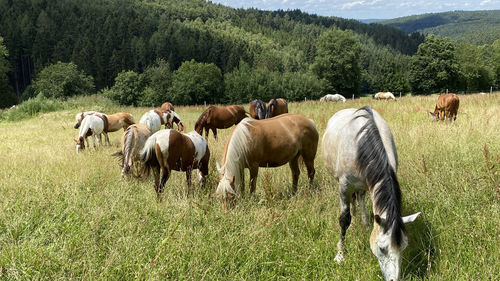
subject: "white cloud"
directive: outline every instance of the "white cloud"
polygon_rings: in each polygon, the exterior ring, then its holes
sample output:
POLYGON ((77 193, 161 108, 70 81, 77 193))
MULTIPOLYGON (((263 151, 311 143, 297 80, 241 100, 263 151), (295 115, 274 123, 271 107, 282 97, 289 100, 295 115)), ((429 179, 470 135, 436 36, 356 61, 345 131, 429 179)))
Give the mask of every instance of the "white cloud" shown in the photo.
POLYGON ((382 0, 365 1, 363 0, 359 1, 355 1, 346 3, 342 5, 341 9, 350 9, 356 6, 370 6, 374 5, 382 0))
POLYGON ((491 0, 485 0, 481 2, 480 5, 481 6, 483 6, 491 3, 493 1, 491 0))

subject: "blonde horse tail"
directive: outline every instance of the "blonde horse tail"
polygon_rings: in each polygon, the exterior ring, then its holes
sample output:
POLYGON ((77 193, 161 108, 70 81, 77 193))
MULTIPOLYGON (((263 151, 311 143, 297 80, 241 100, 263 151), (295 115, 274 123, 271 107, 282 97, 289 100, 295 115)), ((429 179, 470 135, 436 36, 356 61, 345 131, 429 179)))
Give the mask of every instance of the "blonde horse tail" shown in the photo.
POLYGON ((137 135, 137 127, 135 126, 131 126, 129 127, 128 127, 125 134, 126 134, 123 151, 122 174, 127 174, 130 172, 130 168, 132 167, 135 156, 136 141, 137 135))

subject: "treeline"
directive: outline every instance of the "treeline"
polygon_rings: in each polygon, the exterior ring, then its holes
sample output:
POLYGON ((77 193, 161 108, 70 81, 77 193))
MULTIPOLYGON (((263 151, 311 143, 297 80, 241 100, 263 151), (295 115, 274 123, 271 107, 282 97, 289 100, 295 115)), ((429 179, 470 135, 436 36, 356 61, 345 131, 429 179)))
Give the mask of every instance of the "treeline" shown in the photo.
POLYGON ((395 28, 374 24, 367 25, 357 21, 311 15, 297 11, 267 11, 234 9, 199 0, 176 1, 170 0, 143 1, 133 0, 56 0, 0 0, 0 38, 5 38, 0 44, 0 83, 1 107, 36 96, 60 98, 97 91, 123 104, 140 105, 157 105, 166 100, 179 104, 224 103, 243 103, 255 98, 267 99, 278 96, 292 100, 315 99, 327 93, 337 92, 347 97, 382 91, 429 93, 450 89, 465 91, 484 90, 486 86, 498 85, 498 43, 481 47, 470 45, 457 45, 439 37, 424 37, 417 33, 409 35, 395 28), (469 59, 473 52, 475 60, 469 59))

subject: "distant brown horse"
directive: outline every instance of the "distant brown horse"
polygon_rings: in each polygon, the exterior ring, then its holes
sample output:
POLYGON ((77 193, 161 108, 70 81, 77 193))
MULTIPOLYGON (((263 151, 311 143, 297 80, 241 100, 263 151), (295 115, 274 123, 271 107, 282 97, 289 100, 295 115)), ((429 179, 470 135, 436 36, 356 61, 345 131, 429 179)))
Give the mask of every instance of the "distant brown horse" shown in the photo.
POLYGON ((135 120, 131 114, 123 112, 115 113, 116 114, 107 115, 103 113, 92 111, 83 112, 79 113, 75 116, 75 120, 74 129, 78 129, 82 121, 85 117, 89 115, 93 115, 97 114, 103 116, 105 124, 104 125, 104 130, 103 132, 105 137, 105 141, 110 144, 109 138, 107 134, 109 132, 113 132, 117 131, 122 128, 126 130, 130 125, 135 124, 135 120))
POLYGON ((270 118, 281 114, 288 113, 288 106, 286 100, 281 98, 277 98, 279 99, 271 99, 267 105, 267 111, 266 118, 270 118))
POLYGON ((174 105, 173 107, 172 103, 168 102, 166 102, 161 105, 161 110, 164 111, 174 111, 174 105))
POLYGON ((208 140, 209 129, 211 129, 213 133, 216 140, 217 140, 217 129, 223 129, 231 127, 231 126, 239 123, 242 119, 246 117, 246 113, 243 107, 238 105, 232 105, 230 106, 220 107, 214 106, 210 106, 202 113, 198 119, 195 124, 195 129, 201 136, 203 133, 203 129, 205 129, 205 138, 208 140))
POLYGON ((237 195, 244 194, 244 168, 248 168, 250 172, 250 194, 255 191, 258 172, 259 167, 279 167, 289 162, 293 178, 292 193, 296 192, 300 172, 298 161, 301 155, 307 169, 310 186, 315 175, 314 162, 316 154, 319 136, 315 123, 311 120, 303 116, 295 114, 284 114, 274 118, 262 120, 244 119, 233 129, 226 143, 222 160, 222 168, 217 162, 218 170, 221 176, 216 192, 217 197, 221 200, 224 206, 237 195))
POLYGON ((450 94, 442 93, 438 98, 435 108, 434 112, 429 112, 433 120, 445 120, 452 121, 456 120, 456 118, 459 106, 459 100, 458 96, 454 93, 448 93, 450 94))
POLYGON ((252 118, 259 120, 265 119, 266 117, 266 104, 262 101, 258 99, 257 99, 250 102, 249 107, 249 113, 252 118))
POLYGON ((181 171, 185 171, 188 189, 188 193, 191 193, 191 171, 198 168, 202 187, 204 187, 208 173, 208 168, 210 153, 207 143, 200 134, 194 131, 186 134, 169 129, 165 130, 161 130, 155 133, 148 138, 141 153, 141 161, 144 165, 141 175, 149 175, 151 169, 153 171, 157 196, 159 197, 163 191, 165 185, 170 176, 171 170, 181 171), (162 174, 160 183, 160 170, 162 174))

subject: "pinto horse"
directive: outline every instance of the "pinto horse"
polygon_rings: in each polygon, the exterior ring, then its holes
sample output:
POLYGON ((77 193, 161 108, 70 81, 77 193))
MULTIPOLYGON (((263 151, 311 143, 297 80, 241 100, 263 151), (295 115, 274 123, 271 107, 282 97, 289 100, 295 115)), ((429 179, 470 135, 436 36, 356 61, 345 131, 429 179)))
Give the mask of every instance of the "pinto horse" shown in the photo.
POLYGON ((257 120, 261 120, 266 118, 266 104, 262 101, 258 99, 257 99, 250 102, 249 107, 249 115, 253 118, 257 120))
POLYGON ((279 99, 271 99, 267 105, 267 109, 266 118, 270 118, 281 114, 288 113, 288 106, 286 100, 282 98, 277 98, 279 99))
POLYGON ((105 137, 105 141, 110 145, 109 138, 107 132, 113 132, 117 131, 122 128, 125 130, 131 125, 136 123, 132 115, 128 113, 122 112, 117 113, 109 115, 102 113, 94 111, 86 111, 88 112, 83 112, 76 114, 75 119, 76 123, 74 125, 75 130, 80 127, 81 123, 85 116, 98 114, 103 117, 105 122, 103 132, 105 137))
POLYGON ((148 125, 139 123, 140 124, 135 124, 128 127, 123 134, 121 140, 121 144, 122 150, 112 155, 120 158, 120 165, 122 169, 122 176, 127 178, 134 164, 140 162, 140 153, 144 146, 147 140, 151 135, 152 133, 148 125))
POLYGON ((173 107, 172 103, 168 102, 166 102, 161 105, 161 110, 164 111, 174 111, 174 105, 173 107))
POLYGON ((96 143, 95 141, 96 135, 98 140, 98 146, 101 142, 101 135, 104 131, 105 121, 106 120, 104 116, 99 114, 91 114, 93 115, 88 115, 82 120, 79 132, 78 139, 75 139, 76 145, 76 153, 78 154, 80 150, 85 150, 85 140, 87 143, 87 147, 89 144, 87 137, 92 135, 93 146, 96 147, 96 143))
POLYGON ((342 101, 344 103, 346 102, 346 98, 343 96, 339 94, 328 94, 324 96, 320 99, 320 102, 337 101, 342 101))
POLYGON ((447 94, 443 93, 438 98, 435 108, 434 112, 429 112, 431 116, 432 120, 440 120, 444 121, 445 119, 449 121, 455 121, 457 114, 460 102, 458 97, 456 94, 452 93, 447 94))
POLYGON ((202 113, 198 119, 195 124, 195 130, 198 134, 203 135, 203 130, 205 130, 205 137, 208 141, 209 130, 211 129, 214 135, 214 137, 217 141, 217 129, 223 129, 228 128, 235 124, 237 124, 246 117, 246 113, 243 107, 238 105, 232 105, 223 107, 210 106, 202 113))
POLYGON ((208 173, 208 168, 210 153, 207 143, 195 130, 186 134, 169 129, 156 132, 148 138, 141 153, 141 160, 144 165, 141 175, 148 176, 152 169, 154 176, 156 193, 159 198, 162 193, 165 185, 171 174, 171 170, 182 171, 186 171, 186 178, 189 194, 191 191, 191 170, 198 169, 198 174, 201 180, 202 189, 204 187, 208 173), (162 173, 161 182, 160 179, 160 169, 162 173))
POLYGON ((165 111, 167 112, 156 110, 150 110, 143 115, 140 120, 139 123, 147 125, 153 134, 161 129, 161 125, 165 125, 165 128, 173 128, 173 123, 176 123, 179 131, 184 131, 184 126, 178 114, 173 111, 165 111))
POLYGON ((274 118, 262 120, 256 120, 249 118, 243 119, 232 131, 226 143, 221 168, 217 162, 217 167, 221 177, 216 192, 217 197, 221 200, 224 207, 234 199, 236 195, 244 193, 244 169, 248 168, 250 172, 250 194, 255 191, 258 172, 259 167, 278 167, 288 163, 292 171, 293 182, 292 187, 292 193, 296 194, 298 179, 300 173, 298 160, 301 155, 307 168, 310 186, 315 176, 314 162, 319 137, 315 122, 303 116, 294 114, 284 114, 274 118))
POLYGON ((373 204, 374 223, 370 239, 370 247, 373 253, 377 258, 385 280, 396 280, 400 279, 401 255, 403 250, 407 247, 408 242, 404 224, 415 220, 420 213, 405 217, 401 217, 401 190, 396 176, 397 166, 397 154, 394 140, 388 125, 382 117, 368 106, 357 109, 345 109, 337 112, 330 118, 322 142, 323 159, 327 169, 339 182, 340 203, 341 211, 339 219, 341 230, 340 239, 337 245, 338 252, 334 260, 340 263, 344 258, 344 242, 346 233, 351 221, 350 205, 354 198, 358 199, 362 215, 362 223, 368 226, 368 221, 364 201, 365 192, 369 191, 373 204))

